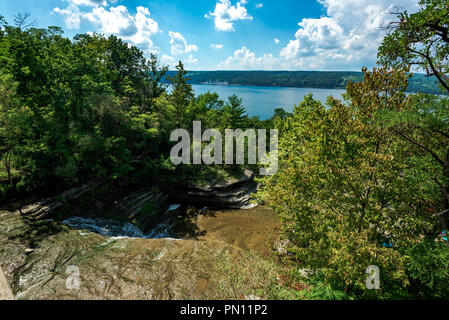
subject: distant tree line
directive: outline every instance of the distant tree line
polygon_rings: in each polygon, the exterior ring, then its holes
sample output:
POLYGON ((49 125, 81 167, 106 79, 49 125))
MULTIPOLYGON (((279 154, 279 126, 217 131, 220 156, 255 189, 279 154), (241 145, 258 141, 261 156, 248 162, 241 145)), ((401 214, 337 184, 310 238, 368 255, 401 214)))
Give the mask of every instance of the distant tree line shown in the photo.
MULTIPOLYGON (((226 82, 231 85, 255 86, 278 87, 319 88, 328 89, 345 89, 347 85, 350 81, 356 83, 363 81, 363 73, 359 72, 337 72, 303 71, 190 71, 187 75, 190 79, 189 83, 194 84, 199 84, 208 82, 215 83, 222 83, 226 82)), ((445 92, 438 88, 438 79, 434 76, 427 76, 423 74, 417 73, 409 80, 408 92, 419 92, 433 94, 440 94, 445 92)), ((168 74, 174 73, 174 71, 169 71, 168 74)))

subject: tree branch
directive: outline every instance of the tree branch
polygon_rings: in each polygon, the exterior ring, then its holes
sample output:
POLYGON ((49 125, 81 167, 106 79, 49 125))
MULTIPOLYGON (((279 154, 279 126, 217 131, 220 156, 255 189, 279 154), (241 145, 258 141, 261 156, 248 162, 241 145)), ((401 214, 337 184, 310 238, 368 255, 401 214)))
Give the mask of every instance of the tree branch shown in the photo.
POLYGON ((431 179, 440 187, 441 192, 444 196, 449 203, 449 194, 445 187, 435 178, 431 179))
POLYGON ((395 132, 402 137, 408 141, 426 151, 439 163, 444 167, 445 166, 445 162, 434 152, 428 148, 421 144, 408 137, 402 132, 400 130, 394 129, 395 132))
POLYGON ((434 132, 438 133, 445 137, 449 139, 449 134, 444 132, 440 130, 431 128, 430 130, 434 132))
POLYGON ((448 213, 449 213, 449 209, 443 211, 433 215, 432 217, 437 218, 439 218, 444 215, 448 213))
POLYGON ((433 31, 437 31, 439 33, 435 33, 440 36, 444 42, 449 43, 448 31, 449 31, 446 27, 438 25, 439 21, 435 21, 437 22, 430 22, 424 23, 424 26, 429 28, 433 30, 433 31))
POLYGON ((426 50, 426 54, 423 53, 419 51, 413 49, 409 46, 406 46, 406 49, 413 53, 420 55, 422 57, 427 60, 432 71, 432 73, 438 80, 443 87, 448 91, 449 91, 449 86, 444 80, 441 76, 441 75, 435 67, 431 58, 430 57, 430 49, 433 44, 436 40, 436 39, 430 43, 426 50))

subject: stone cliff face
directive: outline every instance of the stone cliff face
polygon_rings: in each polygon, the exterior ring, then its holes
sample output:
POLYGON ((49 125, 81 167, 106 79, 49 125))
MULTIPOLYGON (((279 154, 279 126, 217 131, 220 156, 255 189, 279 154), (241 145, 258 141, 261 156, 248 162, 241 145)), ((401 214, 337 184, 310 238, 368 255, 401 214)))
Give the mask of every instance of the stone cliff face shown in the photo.
POLYGON ((159 191, 157 187, 149 187, 134 191, 124 195, 101 196, 95 197, 95 201, 88 200, 89 205, 89 209, 85 211, 79 207, 85 207, 85 204, 81 206, 76 201, 80 202, 79 198, 89 192, 95 193, 95 189, 99 185, 87 185, 79 188, 75 188, 65 192, 53 198, 45 199, 19 208, 15 212, 23 216, 41 219, 51 217, 64 207, 71 209, 74 215, 104 216, 123 221, 128 221, 136 225, 144 231, 146 231, 156 226, 160 222, 170 205, 168 201, 169 197, 165 194, 159 191))
POLYGON ((79 205, 80 198, 90 192, 95 195, 96 190, 100 185, 99 183, 86 185, 69 190, 53 198, 45 199, 18 208, 15 212, 24 216, 42 219, 49 217, 62 208, 70 208, 73 215, 105 217, 133 223, 145 232, 153 228, 165 219, 169 219, 167 212, 171 204, 183 204, 204 207, 243 209, 252 209, 255 205, 250 201, 257 190, 257 185, 254 180, 254 173, 244 169, 240 178, 231 177, 217 181, 212 179, 205 181, 200 185, 191 184, 178 185, 161 192, 158 187, 148 187, 135 191, 130 191, 108 196, 94 196, 95 200, 87 206, 88 210, 82 209, 76 210, 79 205))
POLYGON ((14 296, 10 288, 9 284, 6 279, 2 270, 0 266, 0 300, 14 300, 14 296))
POLYGON ((160 192, 155 186, 151 188, 144 188, 125 197, 120 198, 112 203, 107 203, 105 206, 107 211, 115 213, 116 216, 121 216, 122 220, 127 220, 138 226, 142 231, 146 232, 156 226, 163 219, 165 214, 169 208, 168 196, 165 194, 160 192))
POLYGON ((244 170, 240 179, 234 178, 229 178, 225 180, 218 181, 214 180, 210 180, 201 185, 189 184, 177 186, 170 192, 170 196, 173 202, 179 203, 183 203, 191 205, 206 206, 222 208, 247 209, 253 208, 255 205, 251 203, 252 196, 257 190, 257 185, 254 179, 255 176, 253 172, 249 170, 244 170))
POLYGON ((38 218, 44 218, 49 215, 56 210, 61 208, 65 202, 69 202, 75 200, 89 192, 95 190, 102 182, 95 182, 71 189, 66 191, 54 198, 49 198, 40 200, 40 201, 23 206, 19 206, 15 211, 23 215, 38 218))

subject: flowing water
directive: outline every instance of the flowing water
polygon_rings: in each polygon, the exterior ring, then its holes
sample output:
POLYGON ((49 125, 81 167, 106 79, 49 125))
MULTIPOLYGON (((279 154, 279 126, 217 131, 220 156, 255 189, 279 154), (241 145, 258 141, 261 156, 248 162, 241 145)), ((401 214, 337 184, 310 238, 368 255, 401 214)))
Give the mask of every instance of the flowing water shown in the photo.
MULTIPOLYGON (((131 238, 154 239, 173 239, 174 236, 168 221, 163 222, 155 227, 154 229, 147 233, 143 233, 139 228, 132 223, 104 218, 96 217, 70 217, 62 222, 75 229, 81 230, 85 230, 103 235, 103 236, 113 238, 131 238)), ((171 205, 167 212, 173 211, 179 208, 180 205, 171 205)))

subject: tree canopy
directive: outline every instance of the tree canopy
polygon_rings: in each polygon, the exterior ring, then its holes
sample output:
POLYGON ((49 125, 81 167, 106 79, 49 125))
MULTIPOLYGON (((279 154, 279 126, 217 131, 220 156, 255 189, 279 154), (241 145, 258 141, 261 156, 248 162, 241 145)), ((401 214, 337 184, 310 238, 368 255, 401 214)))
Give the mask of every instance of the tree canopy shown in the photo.
POLYGON ((397 19, 388 26, 389 32, 379 49, 379 60, 384 66, 393 67, 415 67, 426 72, 428 76, 435 76, 444 90, 449 91, 448 65, 449 51, 449 4, 444 0, 420 0, 421 9, 415 13, 410 14, 406 11, 396 13, 397 19))

